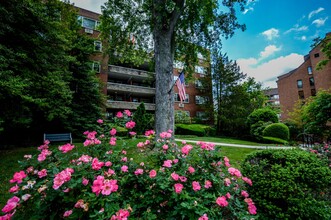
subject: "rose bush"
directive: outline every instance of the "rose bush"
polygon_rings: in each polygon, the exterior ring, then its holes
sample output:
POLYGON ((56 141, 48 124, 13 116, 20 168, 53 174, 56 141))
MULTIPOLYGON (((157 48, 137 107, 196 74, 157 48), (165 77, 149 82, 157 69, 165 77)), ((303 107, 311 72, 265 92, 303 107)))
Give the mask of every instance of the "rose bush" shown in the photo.
MULTIPOLYGON (((0 219, 9 219, 13 216, 18 219, 58 219, 62 218, 73 219, 205 219, 252 219, 256 214, 256 208, 246 189, 252 185, 252 181, 248 177, 244 177, 238 169, 232 167, 228 158, 222 156, 219 149, 208 143, 200 142, 193 146, 184 142, 178 145, 172 140, 172 131, 162 132, 156 140, 155 132, 150 130, 145 133, 147 139, 134 146, 130 146, 130 140, 122 148, 117 145, 116 130, 105 125, 102 120, 98 120, 95 131, 85 131, 86 140, 81 148, 70 144, 62 145, 57 148, 50 146, 48 141, 39 147, 39 155, 26 155, 25 160, 21 162, 21 170, 15 173, 10 181, 14 185, 9 189, 13 196, 2 209, 3 215, 0 219), (147 154, 153 159, 153 163, 147 162, 136 163, 134 159, 126 157, 127 147, 136 147, 141 154, 147 154)), ((128 129, 133 129, 135 124, 131 120, 129 111, 117 113, 117 120, 127 120, 121 124, 126 124, 128 129)))

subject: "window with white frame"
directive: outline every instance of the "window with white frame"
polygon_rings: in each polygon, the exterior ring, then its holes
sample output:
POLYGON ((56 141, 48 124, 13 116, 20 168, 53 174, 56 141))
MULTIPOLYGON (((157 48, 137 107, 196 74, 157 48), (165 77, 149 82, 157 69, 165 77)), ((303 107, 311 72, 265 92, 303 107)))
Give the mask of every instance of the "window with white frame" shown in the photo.
POLYGON ((98 73, 100 73, 101 69, 101 67, 100 63, 96 62, 93 62, 92 66, 92 70, 98 73))
MULTIPOLYGON (((178 93, 175 93, 174 96, 175 102, 180 102, 180 98, 178 93)), ((186 99, 182 102, 185 103, 189 103, 189 96, 190 95, 186 94, 186 99)))
POLYGON ((94 41, 94 51, 97 51, 102 52, 102 42, 100 41, 94 41))
POLYGON ((195 87, 198 88, 203 88, 202 82, 199 80, 195 80, 195 87))
POLYGON ((179 69, 183 69, 184 67, 184 63, 180 61, 174 61, 173 66, 174 68, 179 69))
POLYGON ((195 103, 198 104, 206 104, 207 100, 208 102, 208 97, 200 96, 195 96, 195 103))
POLYGON ((201 66, 195 66, 195 72, 203 75, 205 74, 205 67, 201 66))
POLYGON ((96 30, 100 23, 99 21, 92 19, 82 16, 78 16, 78 20, 81 24, 82 27, 94 30, 96 30))

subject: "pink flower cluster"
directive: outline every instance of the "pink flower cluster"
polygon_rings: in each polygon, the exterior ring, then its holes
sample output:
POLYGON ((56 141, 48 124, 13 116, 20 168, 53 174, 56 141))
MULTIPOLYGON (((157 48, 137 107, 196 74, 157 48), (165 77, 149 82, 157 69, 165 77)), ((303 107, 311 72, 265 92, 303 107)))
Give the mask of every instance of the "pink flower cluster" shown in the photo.
POLYGON ((10 183, 14 183, 17 182, 18 184, 22 183, 22 180, 27 177, 27 176, 24 171, 18 171, 20 172, 15 172, 12 179, 11 178, 10 183))
POLYGON ((111 137, 110 140, 109 144, 113 146, 117 145, 116 144, 117 139, 115 137, 111 137))
POLYGON ((45 148, 44 149, 43 148, 41 152, 38 156, 38 161, 41 162, 45 160, 47 156, 51 155, 52 153, 53 152, 45 148))
POLYGON ((110 131, 110 135, 113 136, 115 136, 117 132, 118 131, 114 128, 113 127, 110 131))
POLYGON ((181 150, 182 153, 186 155, 188 155, 191 150, 193 149, 192 145, 187 145, 189 144, 185 145, 184 145, 181 150))
POLYGON ((153 130, 148 130, 146 131, 145 132, 145 136, 150 136, 155 134, 155 131, 153 130))
POLYGON ((168 139, 172 137, 172 130, 171 132, 167 131, 169 132, 164 132, 160 133, 160 137, 163 139, 168 139))
POLYGON ((240 177, 243 175, 241 173, 238 169, 231 167, 229 169, 228 167, 228 172, 233 176, 240 177))
POLYGON ((68 143, 64 145, 58 147, 59 150, 63 152, 61 153, 66 153, 72 150, 75 146, 70 144, 71 143, 68 143))
POLYGON ((181 193, 181 192, 184 187, 181 183, 177 183, 173 185, 175 186, 174 187, 175 191, 177 194, 181 193))
POLYGON ((110 220, 127 220, 130 215, 130 212, 128 210, 120 209, 117 213, 116 211, 116 215, 113 215, 110 220))
POLYGON ((227 197, 223 196, 219 197, 216 199, 216 202, 219 206, 224 207, 228 206, 228 204, 227 197))
POLYGON ((38 172, 38 176, 39 178, 43 178, 43 177, 47 176, 47 170, 46 169, 42 169, 42 170, 38 172))
POLYGON ((48 146, 50 142, 49 140, 45 140, 43 145, 39 146, 38 149, 39 150, 47 149, 50 147, 48 146))
POLYGON ((172 167, 172 165, 173 161, 171 160, 166 160, 165 162, 164 160, 163 166, 168 168, 172 167))
POLYGON ((104 162, 101 162, 97 159, 99 158, 93 158, 92 163, 92 169, 95 170, 99 170, 104 166, 104 162))
POLYGON ((57 190, 60 187, 66 182, 70 181, 72 173, 74 173, 74 170, 71 168, 66 168, 66 169, 55 175, 53 183, 53 189, 57 190))
POLYGON ((109 195, 113 192, 116 192, 118 189, 117 180, 109 180, 104 178, 104 176, 99 175, 93 182, 92 188, 92 192, 96 193, 96 195, 99 195, 100 193, 103 195, 109 195))
POLYGON ((257 212, 256 210, 257 210, 255 205, 251 198, 246 198, 244 201, 246 202, 248 206, 248 210, 250 214, 254 215, 258 213, 257 212))
POLYGON ((228 157, 225 156, 224 159, 224 164, 226 167, 230 167, 232 165, 230 165, 228 157))
POLYGON ((133 129, 135 127, 136 123, 135 122, 131 120, 132 121, 127 122, 125 126, 126 126, 127 129, 133 129))
POLYGON ((215 144, 203 142, 197 142, 197 145, 200 145, 201 149, 208 150, 214 150, 215 144))
POLYGON ((150 178, 155 178, 157 174, 157 172, 155 170, 151 170, 149 173, 150 178))
POLYGON ((93 158, 91 156, 87 155, 82 155, 81 157, 76 160, 79 161, 77 164, 78 165, 82 163, 83 161, 83 163, 87 163, 91 162, 93 158))
POLYGON ((136 169, 134 173, 136 176, 141 175, 143 174, 144 170, 140 168, 138 169, 136 169))
POLYGON ((199 220, 208 220, 208 218, 207 214, 205 214, 198 219, 199 220))
POLYGON ((74 206, 76 208, 80 208, 85 210, 83 211, 88 211, 88 203, 85 203, 83 199, 79 199, 81 200, 78 200, 74 206))
POLYGON ((194 191, 199 191, 201 188, 200 183, 196 181, 194 181, 193 180, 192 185, 194 191))
MULTIPOLYGON (((7 201, 7 203, 2 210, 2 212, 7 213, 8 213, 14 210, 19 204, 18 204, 20 200, 21 199, 15 196, 11 198, 7 201)), ((12 214, 14 214, 13 212, 12 214)), ((10 219, 9 217, 8 219, 10 219)))
POLYGON ((101 144, 101 141, 98 139, 96 137, 97 132, 96 131, 88 132, 90 131, 85 131, 83 134, 87 136, 87 138, 83 144, 85 146, 96 145, 101 144))

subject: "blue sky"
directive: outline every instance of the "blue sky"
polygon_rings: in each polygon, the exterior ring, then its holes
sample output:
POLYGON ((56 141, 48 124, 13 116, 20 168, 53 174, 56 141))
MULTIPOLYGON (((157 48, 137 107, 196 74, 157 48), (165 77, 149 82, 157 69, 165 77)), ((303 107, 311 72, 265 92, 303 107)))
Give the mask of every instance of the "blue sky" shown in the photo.
MULTIPOLYGON (((277 87, 276 81, 278 76, 288 72, 296 68, 303 63, 303 56, 309 53, 314 38, 319 37, 324 37, 327 32, 331 32, 331 0, 256 0, 254 1, 248 0, 245 12, 237 12, 238 22, 246 24, 247 30, 244 32, 238 30, 232 38, 223 41, 223 52, 228 54, 229 58, 237 61, 243 72, 259 81, 263 83, 264 87, 277 87)), ((70 0, 77 6, 96 12, 101 13, 100 6, 107 0, 70 0)))

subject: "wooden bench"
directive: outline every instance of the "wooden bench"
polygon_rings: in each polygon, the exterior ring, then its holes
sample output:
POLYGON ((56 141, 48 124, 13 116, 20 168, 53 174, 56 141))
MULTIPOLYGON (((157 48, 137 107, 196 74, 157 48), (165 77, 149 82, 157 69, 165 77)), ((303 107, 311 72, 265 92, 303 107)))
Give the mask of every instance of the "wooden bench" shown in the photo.
POLYGON ((72 142, 72 138, 71 133, 62 133, 50 134, 44 133, 44 142, 45 140, 49 140, 51 142, 70 141, 71 144, 72 142))

